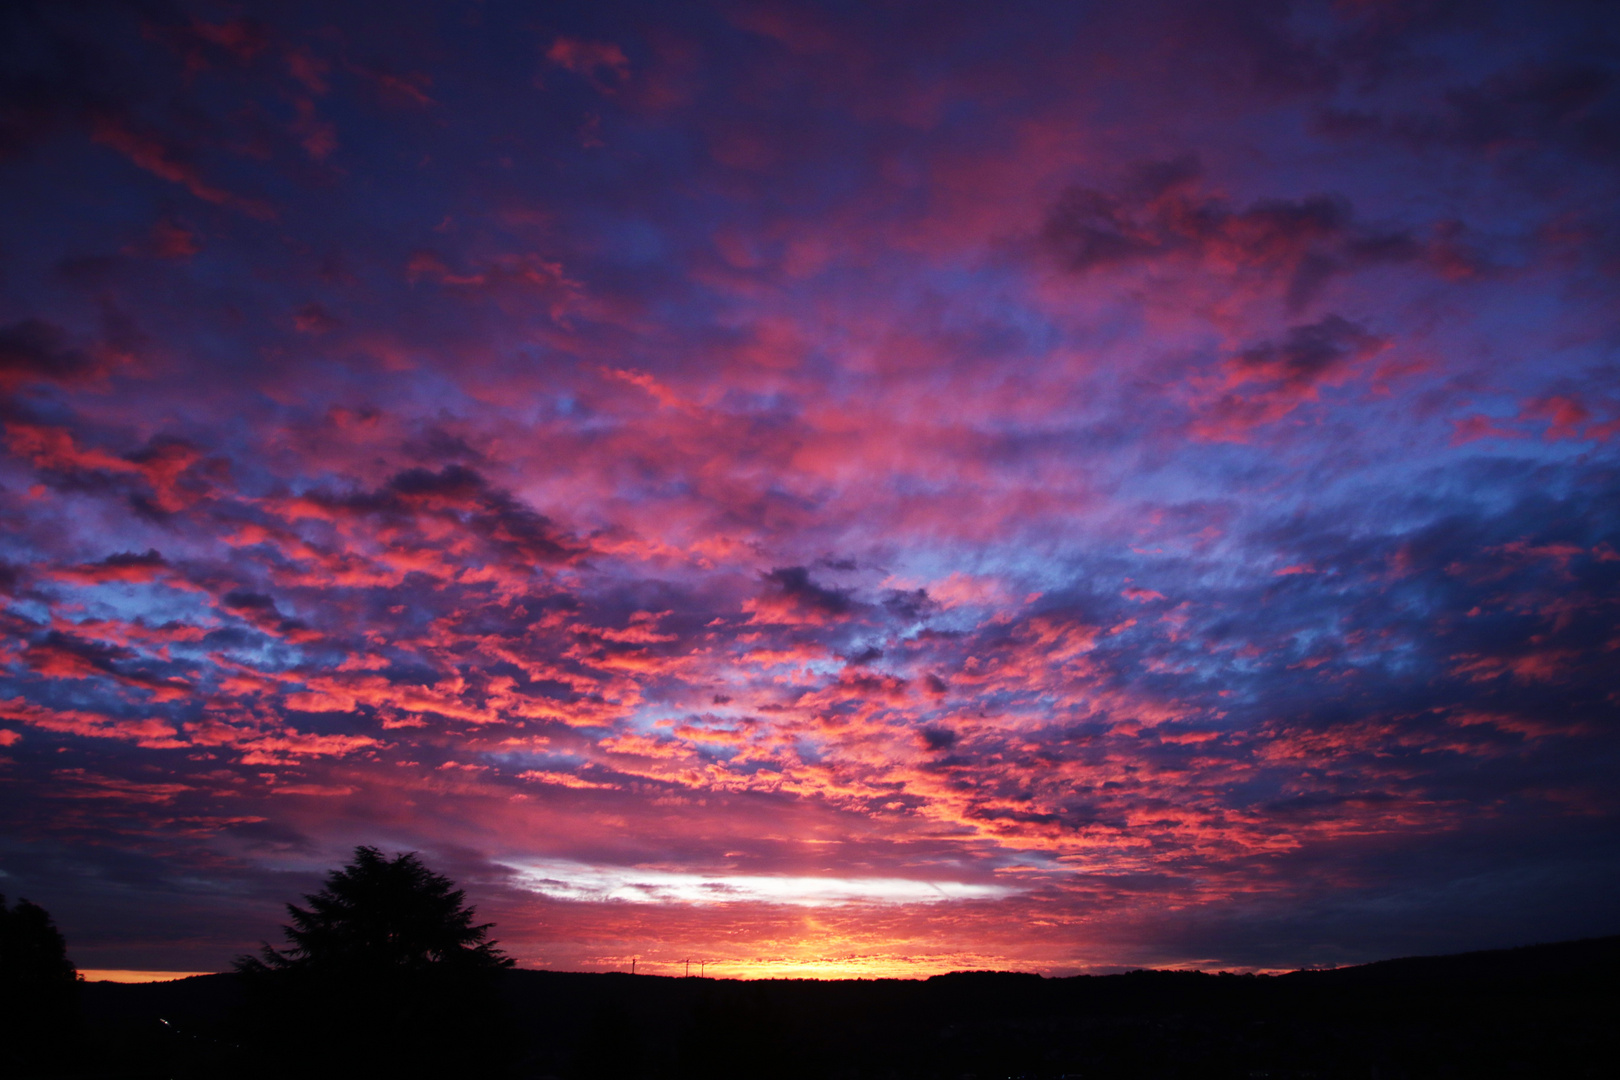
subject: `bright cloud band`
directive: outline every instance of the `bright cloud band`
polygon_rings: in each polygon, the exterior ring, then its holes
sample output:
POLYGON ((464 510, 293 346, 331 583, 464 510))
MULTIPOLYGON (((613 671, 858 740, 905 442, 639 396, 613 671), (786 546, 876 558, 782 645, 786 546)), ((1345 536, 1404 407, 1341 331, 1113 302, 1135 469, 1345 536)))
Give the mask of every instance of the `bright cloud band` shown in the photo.
POLYGON ((539 862, 509 867, 516 872, 519 886, 552 898, 585 902, 678 903, 709 904, 742 902, 807 906, 811 907, 856 903, 895 904, 927 904, 953 900, 989 900, 1010 896, 1015 890, 1002 886, 944 881, 921 881, 897 878, 847 878, 701 874, 596 866, 564 862, 539 862))

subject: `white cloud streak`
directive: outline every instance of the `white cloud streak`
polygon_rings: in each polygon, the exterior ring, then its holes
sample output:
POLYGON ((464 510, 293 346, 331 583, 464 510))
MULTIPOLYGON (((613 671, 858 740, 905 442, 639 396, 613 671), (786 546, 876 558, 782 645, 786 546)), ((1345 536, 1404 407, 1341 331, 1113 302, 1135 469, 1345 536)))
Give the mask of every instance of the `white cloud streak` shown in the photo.
POLYGON ((1018 890, 999 885, 892 878, 845 878, 802 876, 707 874, 596 865, 556 860, 503 864, 515 872, 520 887, 556 899, 589 902, 612 901, 655 904, 713 904, 747 902, 816 907, 849 904, 923 904, 959 900, 1003 899, 1018 890))

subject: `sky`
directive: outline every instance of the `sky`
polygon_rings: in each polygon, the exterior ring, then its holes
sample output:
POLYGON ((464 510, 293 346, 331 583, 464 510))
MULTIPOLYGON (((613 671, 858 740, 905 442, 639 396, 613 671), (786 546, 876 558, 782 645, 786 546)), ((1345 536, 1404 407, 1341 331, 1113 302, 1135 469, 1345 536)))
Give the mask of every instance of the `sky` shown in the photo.
POLYGON ((977 967, 1069 974, 1149 966, 1276 970, 1620 933, 1620 11, 1602 2, 685 3, 40 3, 6 4, 0 28, 0 892, 46 906, 85 971, 215 971, 279 933, 285 909, 363 844, 410 852, 457 881, 519 966, 740 976, 916 976, 977 967))

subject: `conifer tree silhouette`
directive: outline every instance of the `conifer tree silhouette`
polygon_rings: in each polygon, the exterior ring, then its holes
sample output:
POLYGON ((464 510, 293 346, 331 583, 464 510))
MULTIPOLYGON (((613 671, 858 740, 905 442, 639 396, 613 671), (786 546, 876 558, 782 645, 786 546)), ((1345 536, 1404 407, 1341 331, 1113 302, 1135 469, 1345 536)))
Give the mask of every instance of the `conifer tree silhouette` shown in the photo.
POLYGON ((23 899, 8 909, 4 895, 0 895, 0 1075, 50 1069, 67 1055, 76 1021, 78 974, 67 956, 65 940, 44 908, 23 899))
POLYGON ((261 958, 243 957, 236 964, 246 974, 277 970, 308 970, 337 973, 394 973, 449 967, 470 971, 506 968, 512 964, 486 936, 492 924, 473 924, 474 910, 464 906, 465 894, 449 879, 426 868, 413 852, 389 860, 376 847, 360 846, 349 866, 330 874, 323 889, 305 897, 308 909, 287 905, 292 924, 283 928, 291 946, 284 951, 265 944, 261 958))
POLYGON ((498 1074, 507 1050, 497 990, 500 972, 513 964, 487 936, 492 924, 474 922, 475 913, 451 880, 428 869, 413 853, 387 858, 377 848, 361 846, 347 866, 328 875, 322 890, 304 897, 306 907, 290 903, 285 948, 264 945, 259 957, 241 956, 235 963, 247 986, 250 1022, 261 1044, 305 1075, 381 1075, 411 1077, 498 1074))

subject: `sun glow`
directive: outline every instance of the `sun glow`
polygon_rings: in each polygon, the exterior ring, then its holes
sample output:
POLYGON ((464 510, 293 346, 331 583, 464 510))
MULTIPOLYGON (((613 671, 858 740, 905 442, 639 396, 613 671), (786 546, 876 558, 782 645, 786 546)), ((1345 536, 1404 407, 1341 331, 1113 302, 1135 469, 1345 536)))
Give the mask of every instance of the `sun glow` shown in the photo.
MULTIPOLYGON (((771 979, 835 980, 840 979, 923 979, 948 972, 967 970, 1013 970, 1015 962, 1003 958, 953 953, 935 956, 853 953, 841 955, 826 952, 826 941, 805 942, 803 955, 788 954, 747 958, 678 960, 635 958, 635 972, 646 975, 672 977, 700 977, 748 980, 771 979)), ((613 963, 612 970, 632 971, 631 958, 624 958, 622 963, 613 963)))

